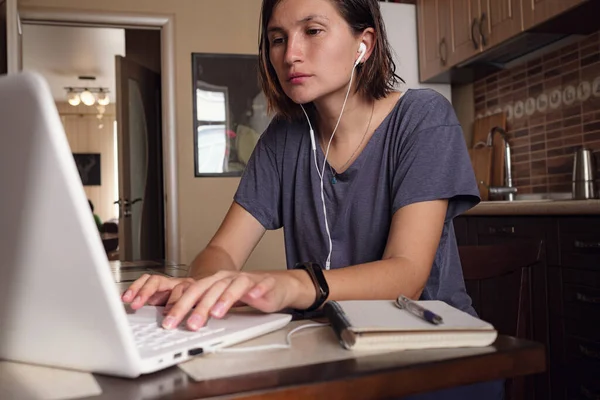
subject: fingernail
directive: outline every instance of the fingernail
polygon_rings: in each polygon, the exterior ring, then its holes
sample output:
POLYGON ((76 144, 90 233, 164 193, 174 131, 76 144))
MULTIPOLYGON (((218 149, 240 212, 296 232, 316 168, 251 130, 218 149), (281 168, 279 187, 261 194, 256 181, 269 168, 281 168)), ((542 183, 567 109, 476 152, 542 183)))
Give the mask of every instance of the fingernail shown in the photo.
POLYGON ((255 298, 259 297, 260 295, 260 290, 258 289, 253 289, 248 293, 250 297, 255 298))
POLYGON ((127 290, 123 295, 123 300, 128 301, 131 296, 132 296, 132 292, 131 290, 127 290))
POLYGON ((193 314, 187 321, 188 327, 194 330, 196 330, 200 328, 204 323, 204 318, 197 314, 193 314))
POLYGON ((219 301, 213 306, 211 310, 211 314, 216 317, 220 317, 224 315, 225 311, 225 303, 221 301, 219 301))
POLYGON ((141 304, 142 302, 142 300, 140 296, 137 296, 131 303, 132 306, 137 306, 141 304))
POLYGON ((167 316, 163 321, 163 328, 167 329, 171 329, 174 326, 175 322, 175 318, 172 316, 167 316))

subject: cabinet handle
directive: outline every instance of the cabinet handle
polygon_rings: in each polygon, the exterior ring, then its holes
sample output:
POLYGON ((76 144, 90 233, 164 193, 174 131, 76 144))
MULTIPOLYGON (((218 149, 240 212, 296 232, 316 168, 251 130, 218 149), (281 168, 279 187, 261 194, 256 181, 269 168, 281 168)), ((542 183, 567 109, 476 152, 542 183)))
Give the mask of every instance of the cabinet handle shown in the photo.
POLYGON ((447 62, 446 54, 444 53, 447 53, 447 49, 445 37, 440 40, 440 41, 438 50, 442 66, 446 66, 447 62), (444 50, 444 52, 442 52, 442 47, 444 50))
POLYGON ((580 249, 596 250, 600 250, 600 242, 587 242, 583 241, 575 240, 574 245, 575 248, 580 249))
POLYGON ((599 400, 600 398, 600 394, 597 394, 593 392, 593 391, 582 385, 580 385, 579 388, 580 393, 586 398, 592 400, 599 400))
POLYGON ((591 304, 600 304, 600 297, 591 297, 581 293, 577 292, 576 292, 575 296, 578 301, 591 304))
POLYGON ((471 27, 471 36, 475 51, 479 49, 479 43, 476 38, 476 34, 477 36, 478 32, 475 32, 476 27, 477 29, 478 20, 477 18, 474 18, 471 27))
POLYGON ((587 347, 581 344, 578 345, 580 353, 590 358, 600 360, 600 351, 594 350, 587 347))
POLYGON ((486 12, 482 13, 479 23, 479 34, 480 32, 482 46, 487 46, 487 41, 484 34, 483 29, 483 24, 486 19, 486 12))
POLYGON ((516 230, 514 226, 508 226, 504 227, 489 227, 488 230, 490 234, 495 234, 499 233, 506 234, 515 234, 516 230))

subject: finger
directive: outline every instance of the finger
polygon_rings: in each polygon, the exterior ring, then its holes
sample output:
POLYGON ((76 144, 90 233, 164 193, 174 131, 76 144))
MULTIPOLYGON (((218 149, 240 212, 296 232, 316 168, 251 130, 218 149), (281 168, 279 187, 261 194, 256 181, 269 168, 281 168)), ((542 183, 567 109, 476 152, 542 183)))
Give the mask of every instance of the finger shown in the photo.
POLYGON ((131 302, 136 296, 139 290, 144 286, 147 280, 152 276, 148 274, 144 274, 131 284, 122 296, 122 300, 126 302, 131 302))
POLYGON ((171 329, 177 326, 183 318, 197 303, 207 289, 218 279, 213 276, 208 278, 202 279, 197 281, 186 289, 180 297, 173 305, 172 309, 167 314, 163 320, 162 325, 165 329, 171 329))
POLYGON ((247 293, 247 297, 250 299, 257 299, 263 297, 266 293, 270 291, 274 288, 276 281, 273 276, 266 276, 261 280, 254 285, 247 293))
POLYGON ((255 286, 254 280, 249 275, 238 275, 221 294, 210 309, 210 314, 214 317, 219 318, 223 317, 236 302, 255 286))
POLYGON ((147 303, 149 305, 157 306, 164 305, 168 299, 170 295, 169 291, 159 291, 152 295, 148 298, 147 303))
POLYGON ((146 282, 142 288, 141 288, 131 304, 131 306, 134 310, 139 308, 143 306, 147 302, 149 298, 157 292, 163 291, 169 288, 169 286, 165 286, 163 289, 160 285, 166 283, 167 278, 160 276, 156 275, 152 275, 146 282))
POLYGON ((247 305, 247 304, 240 300, 236 301, 231 307, 231 308, 244 307, 247 305))
POLYGON ((275 312, 279 307, 279 301, 273 292, 275 288, 276 281, 274 277, 270 276, 259 282, 244 296, 240 299, 250 306, 264 312, 275 312))
POLYGON ((176 302, 180 299, 185 290, 193 283, 185 281, 175 286, 171 292, 169 297, 166 302, 165 307, 163 311, 163 315, 168 314, 176 302))
POLYGON ((225 290, 230 286, 232 279, 226 278, 228 279, 223 279, 216 282, 204 292, 204 293, 186 322, 188 329, 192 330, 196 330, 205 325, 205 324, 208 319, 209 314, 212 308, 225 290))

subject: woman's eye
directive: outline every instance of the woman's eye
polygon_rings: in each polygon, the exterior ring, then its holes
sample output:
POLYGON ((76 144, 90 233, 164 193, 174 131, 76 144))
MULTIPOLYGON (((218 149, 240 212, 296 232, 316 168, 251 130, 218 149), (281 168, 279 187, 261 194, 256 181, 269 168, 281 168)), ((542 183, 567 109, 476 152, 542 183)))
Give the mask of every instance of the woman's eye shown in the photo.
POLYGON ((314 29, 308 29, 307 31, 308 35, 314 36, 315 35, 316 35, 323 31, 322 30, 317 28, 312 28, 314 29))
POLYGON ((282 44, 284 42, 284 38, 280 37, 276 37, 271 40, 271 44, 273 45, 282 44))

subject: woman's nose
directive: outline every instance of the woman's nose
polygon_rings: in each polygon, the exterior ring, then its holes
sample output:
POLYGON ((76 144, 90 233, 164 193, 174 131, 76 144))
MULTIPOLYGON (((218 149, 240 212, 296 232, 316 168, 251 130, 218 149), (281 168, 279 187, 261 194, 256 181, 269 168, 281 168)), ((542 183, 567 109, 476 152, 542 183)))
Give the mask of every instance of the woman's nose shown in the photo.
POLYGON ((288 39, 285 56, 285 62, 290 65, 291 65, 302 60, 304 52, 302 41, 297 38, 291 37, 288 39))

